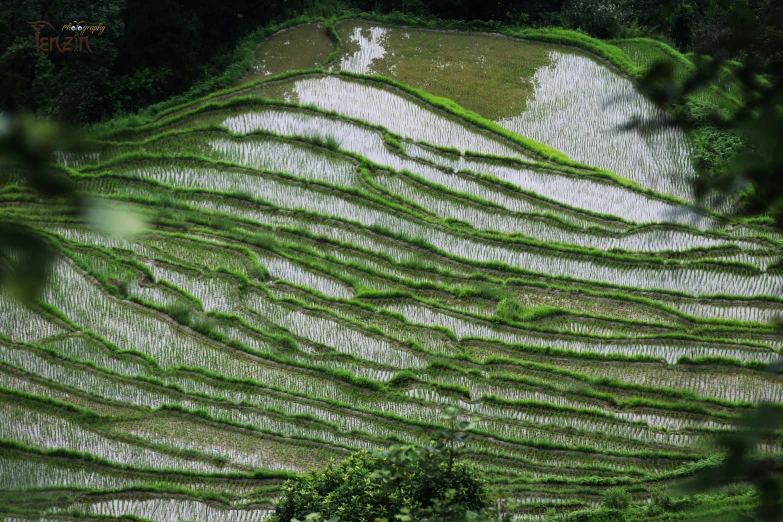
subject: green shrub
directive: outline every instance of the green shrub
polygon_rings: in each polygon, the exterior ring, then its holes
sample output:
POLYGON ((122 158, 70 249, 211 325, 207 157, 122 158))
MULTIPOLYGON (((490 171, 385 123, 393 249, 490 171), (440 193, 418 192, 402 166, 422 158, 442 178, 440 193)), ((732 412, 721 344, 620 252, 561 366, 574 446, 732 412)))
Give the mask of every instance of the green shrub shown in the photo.
POLYGON ((612 509, 600 508, 598 509, 581 510, 571 513, 563 520, 566 522, 626 522, 627 518, 622 511, 612 509))
POLYGON ((112 83, 114 87, 112 92, 108 94, 107 98, 114 110, 115 114, 122 114, 139 110, 150 105, 160 98, 161 93, 165 90, 173 74, 171 68, 165 66, 152 70, 148 68, 134 70, 134 74, 127 74, 115 79, 112 83))
POLYGON ((667 511, 673 511, 674 502, 671 496, 665 494, 659 493, 655 493, 653 496, 651 506, 653 506, 656 513, 661 513, 667 511))
POLYGON ((616 487, 607 490, 604 495, 603 504, 606 507, 612 509, 625 510, 631 505, 631 495, 624 488, 616 487))
POLYGON ((256 246, 270 250, 275 250, 279 249, 279 244, 277 240, 273 235, 265 233, 259 233, 254 236, 250 238, 246 241, 256 246))
POLYGON ((343 522, 388 521, 489 520, 486 484, 472 465, 458 459, 462 445, 468 436, 467 430, 475 426, 474 422, 460 419, 461 411, 455 407, 448 407, 442 416, 448 425, 432 434, 434 439, 428 446, 399 445, 377 452, 360 451, 338 464, 331 462, 326 469, 293 479, 283 484, 282 493, 270 522, 290 522, 296 520, 333 520, 343 522))
POLYGON ((420 382, 418 378, 412 371, 408 370, 402 370, 394 375, 389 381, 387 381, 388 386, 395 388, 406 388, 415 383, 420 382))
POLYGON ((255 265, 253 274, 255 278, 261 281, 270 281, 271 276, 265 266, 259 265, 255 265))
POLYGON ((180 324, 187 326, 202 334, 215 339, 222 338, 222 334, 216 331, 219 324, 218 320, 214 317, 197 313, 195 307, 190 303, 179 300, 167 304, 164 308, 167 314, 180 324))
POLYGON ((209 216, 209 226, 218 230, 229 231, 229 232, 235 228, 235 222, 230 218, 226 216, 218 215, 209 216))
POLYGON ((174 319, 181 324, 190 325, 193 317, 193 308, 186 303, 178 300, 167 304, 165 308, 167 313, 174 319))
POLYGON ((653 494, 653 501, 651 504, 656 507, 658 511, 665 512, 676 512, 691 509, 698 505, 699 501, 695 496, 682 496, 678 497, 658 492, 658 493, 653 494))
POLYGON ((695 166, 699 173, 709 176, 716 176, 722 174, 724 170, 737 156, 746 145, 743 136, 735 130, 724 128, 713 124, 710 119, 713 108, 705 103, 691 99, 681 108, 687 121, 694 127, 693 136, 695 166))
MULTIPOLYGON (((326 136, 325 138, 319 135, 313 134, 314 135, 303 136, 299 138, 316 146, 326 148, 335 151, 339 150, 340 144, 339 140, 333 136, 326 136)), ((318 107, 313 107, 316 109, 318 107)))
POLYGON ((524 307, 516 300, 509 298, 500 299, 496 309, 496 316, 506 321, 517 321, 524 312, 524 307))
POLYGON ((327 136, 325 140, 324 146, 329 149, 335 151, 339 150, 340 146, 340 143, 335 137, 331 136, 327 136))
POLYGON ((219 324, 216 318, 209 316, 201 316, 192 321, 190 325, 194 330, 198 332, 211 337, 215 331, 219 324))
POLYGON ((302 137, 303 140, 308 142, 316 146, 321 147, 325 147, 326 145, 325 141, 321 136, 317 135, 311 135, 313 136, 308 136, 302 137))
POLYGON ((472 287, 462 287, 458 293, 458 297, 468 297, 473 296, 486 299, 500 301, 511 296, 512 295, 511 291, 506 288, 491 284, 486 282, 482 282, 472 287))
POLYGON ((129 295, 130 291, 130 287, 132 282, 129 278, 124 278, 118 282, 117 287, 117 295, 122 299, 126 299, 129 295))
POLYGON ((429 458, 420 458, 410 465, 405 478, 400 478, 394 473, 385 474, 388 460, 365 451, 360 451, 338 464, 331 462, 326 469, 286 482, 282 490, 282 495, 271 518, 270 522, 288 522, 293 519, 304 520, 310 513, 318 513, 325 519, 337 516, 341 522, 360 522, 371 521, 381 518, 392 520, 406 509, 418 514, 414 519, 419 520, 433 515, 434 500, 447 499, 448 489, 454 489, 452 502, 463 507, 462 511, 479 511, 487 505, 484 483, 477 477, 475 469, 464 462, 455 463, 449 478, 448 462, 436 456, 429 458))
POLYGON ((278 343, 281 348, 287 351, 295 352, 300 350, 298 344, 295 339, 286 336, 278 338, 278 343))

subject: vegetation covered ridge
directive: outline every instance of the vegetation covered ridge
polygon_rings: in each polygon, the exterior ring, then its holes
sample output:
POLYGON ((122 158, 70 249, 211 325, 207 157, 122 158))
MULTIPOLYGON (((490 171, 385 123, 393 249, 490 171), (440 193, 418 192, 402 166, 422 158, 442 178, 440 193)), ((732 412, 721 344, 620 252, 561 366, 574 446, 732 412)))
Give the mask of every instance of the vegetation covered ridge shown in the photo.
MULTIPOLYGON (((674 128, 661 139, 619 130, 634 107, 660 118, 637 87, 651 61, 662 56, 685 75, 699 66, 669 46, 639 37, 602 41, 572 30, 477 27, 481 31, 459 32, 460 24, 349 12, 336 17, 301 17, 255 34, 242 45, 229 74, 145 111, 93 127, 85 150, 57 152, 57 164, 43 167, 66 178, 88 206, 80 215, 64 199, 49 201, 34 190, 24 172, 11 169, 0 180, 0 227, 16 226, 40 239, 54 256, 36 298, 21 302, 7 286, 0 287, 0 515, 10 519, 263 520, 289 501, 291 492, 382 450, 435 452, 440 437, 461 425, 461 455, 476 468, 502 508, 518 520, 681 520, 748 512, 759 502, 745 485, 685 499, 668 496, 685 481, 722 462, 713 444, 762 401, 783 413, 783 377, 767 369, 780 358, 783 272, 782 235, 763 218, 737 218, 731 201, 696 208, 694 150, 688 133, 674 128), (518 53, 528 59, 521 89, 526 100, 489 110, 486 105, 465 103, 455 70, 484 71, 491 82, 502 81, 500 53, 518 53), (459 60, 432 43, 435 35, 478 48, 459 60), (610 98, 620 92, 632 101, 620 110, 609 109, 610 98), (420 46, 422 59, 412 60, 409 49, 420 46), (600 140, 617 152, 607 158, 600 140)), ((723 83, 698 99, 729 113, 738 106, 728 66, 723 83)), ((0 248, 0 268, 22 272, 26 258, 0 248)), ((779 437, 761 439, 760 456, 780 453, 779 437)))

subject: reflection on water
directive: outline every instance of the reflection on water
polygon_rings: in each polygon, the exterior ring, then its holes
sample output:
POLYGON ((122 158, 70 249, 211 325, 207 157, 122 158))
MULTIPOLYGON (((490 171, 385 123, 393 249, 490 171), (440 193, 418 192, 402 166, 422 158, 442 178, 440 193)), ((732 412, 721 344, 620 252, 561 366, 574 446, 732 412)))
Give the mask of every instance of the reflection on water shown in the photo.
POLYGON ((688 200, 692 199, 691 181, 695 174, 692 163, 689 142, 684 132, 676 128, 670 128, 644 136, 634 131, 623 132, 619 127, 629 122, 634 116, 661 122, 666 114, 635 90, 631 82, 603 65, 585 57, 553 52, 551 64, 538 70, 533 79, 535 87, 534 94, 527 102, 527 109, 518 116, 498 121, 501 126, 562 151, 574 160, 609 170, 644 187, 688 200))
POLYGON ((349 40, 360 48, 356 52, 350 55, 341 57, 340 70, 361 74, 370 74, 372 62, 377 59, 383 58, 387 52, 384 46, 389 29, 376 26, 369 29, 369 37, 363 35, 360 27, 355 27, 353 33, 349 40))

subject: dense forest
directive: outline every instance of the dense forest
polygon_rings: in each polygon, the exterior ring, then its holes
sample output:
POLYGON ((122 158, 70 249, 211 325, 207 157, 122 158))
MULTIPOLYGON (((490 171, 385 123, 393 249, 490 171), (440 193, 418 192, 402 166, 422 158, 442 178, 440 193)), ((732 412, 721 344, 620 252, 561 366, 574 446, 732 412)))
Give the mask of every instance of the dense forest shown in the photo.
POLYGON ((253 30, 301 14, 342 14, 354 11, 385 13, 400 12, 414 19, 436 18, 461 21, 464 28, 489 29, 500 26, 559 26, 578 29, 600 38, 650 36, 674 44, 681 51, 752 62, 772 74, 783 72, 783 4, 777 0, 565 0, 498 0, 491 2, 475 0, 356 0, 332 3, 310 0, 231 0, 205 2, 116 0, 100 2, 10 0, 3 3, 0 20, 6 29, 0 36, 0 109, 11 112, 23 109, 71 123, 90 123, 129 113, 182 92, 221 73, 231 62, 236 43, 253 30), (106 26, 104 34, 92 36, 92 54, 35 52, 34 32, 28 22, 44 20, 61 25, 75 18, 88 24, 106 26))

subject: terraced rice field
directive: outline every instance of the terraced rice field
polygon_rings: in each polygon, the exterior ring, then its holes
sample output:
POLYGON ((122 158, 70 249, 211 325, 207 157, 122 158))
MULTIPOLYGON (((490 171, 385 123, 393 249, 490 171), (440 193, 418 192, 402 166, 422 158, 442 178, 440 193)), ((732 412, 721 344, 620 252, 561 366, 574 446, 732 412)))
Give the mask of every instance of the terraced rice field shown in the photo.
MULTIPOLYGON (((96 139, 91 153, 58 156, 86 193, 147 217, 148 231, 130 240, 103 236, 62 212, 27 201, 13 178, 1 189, 3 217, 23 216, 61 252, 37 304, 26 306, 0 293, 0 505, 14 506, 4 520, 59 520, 77 513, 90 518, 132 516, 147 520, 263 520, 285 479, 361 449, 382 447, 398 441, 426 442, 444 407, 453 403, 481 419, 465 449, 500 496, 517 500, 520 521, 597 506, 606 488, 623 484, 638 502, 673 484, 713 453, 710 441, 756 401, 783 401, 783 382, 763 369, 779 357, 783 339, 773 325, 783 314, 783 273, 769 267, 783 258, 780 235, 759 225, 730 221, 689 208, 693 173, 688 136, 676 129, 652 138, 623 132, 616 127, 634 115, 662 117, 625 76, 583 50, 489 35, 445 34, 344 19, 335 26, 341 45, 329 39, 325 23, 300 26, 275 35, 258 47, 255 66, 237 90, 164 112, 157 121, 96 139), (418 95, 406 85, 447 97, 478 113, 474 118, 418 95), (500 90, 487 102, 473 85, 482 73, 500 90), (280 80, 276 73, 309 70, 280 80)), ((634 41, 618 44, 640 66, 650 59, 634 41)), ((726 513, 750 502, 739 489, 736 500, 715 508, 726 513)))

